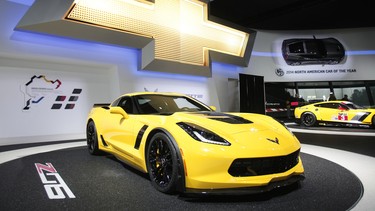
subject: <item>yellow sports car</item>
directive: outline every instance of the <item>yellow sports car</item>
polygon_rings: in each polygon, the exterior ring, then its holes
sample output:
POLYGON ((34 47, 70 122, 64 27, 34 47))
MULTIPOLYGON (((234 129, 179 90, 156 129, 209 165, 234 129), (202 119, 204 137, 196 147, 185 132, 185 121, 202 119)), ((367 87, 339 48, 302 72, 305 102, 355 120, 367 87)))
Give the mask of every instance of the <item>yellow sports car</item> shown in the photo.
POLYGON ((320 102, 296 108, 294 112, 296 120, 301 124, 308 127, 318 125, 333 125, 354 126, 358 126, 375 127, 375 109, 367 109, 348 101, 328 101, 326 102, 320 102))
POLYGON ((300 151, 300 144, 296 137, 284 126, 270 117, 264 115, 245 113, 221 113, 189 96, 175 93, 165 93, 146 92, 126 94, 121 96, 110 104, 96 104, 89 114, 87 124, 87 141, 88 151, 92 154, 98 154, 102 151, 108 152, 124 162, 149 175, 152 185, 158 190, 165 193, 208 194, 246 194, 254 192, 265 191, 294 183, 303 179, 304 169, 299 155, 300 151))

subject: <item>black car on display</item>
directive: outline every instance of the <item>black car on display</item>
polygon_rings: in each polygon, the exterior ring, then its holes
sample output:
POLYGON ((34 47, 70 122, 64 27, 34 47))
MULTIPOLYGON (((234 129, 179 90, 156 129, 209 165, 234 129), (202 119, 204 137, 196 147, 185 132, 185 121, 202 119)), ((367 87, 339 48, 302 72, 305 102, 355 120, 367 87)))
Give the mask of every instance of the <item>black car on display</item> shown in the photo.
POLYGON ((337 64, 343 61, 345 54, 345 50, 343 46, 337 39, 333 38, 316 39, 315 36, 311 39, 307 38, 300 39, 302 38, 287 39, 283 41, 282 46, 282 54, 284 59, 288 65, 297 65, 320 64, 337 64))

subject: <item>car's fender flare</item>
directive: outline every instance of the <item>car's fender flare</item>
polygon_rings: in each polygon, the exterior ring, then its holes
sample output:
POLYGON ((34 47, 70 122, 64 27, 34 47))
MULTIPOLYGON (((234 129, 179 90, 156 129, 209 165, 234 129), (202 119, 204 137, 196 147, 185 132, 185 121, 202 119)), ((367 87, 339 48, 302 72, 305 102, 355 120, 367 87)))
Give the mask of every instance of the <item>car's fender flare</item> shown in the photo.
MULTIPOLYGON (((171 133, 165 129, 160 127, 156 127, 158 128, 153 128, 147 135, 147 137, 144 150, 145 149, 146 150, 150 141, 154 134, 159 133, 157 132, 162 132, 167 135, 170 140, 171 140, 173 147, 174 147, 177 154, 178 162, 178 170, 179 176, 178 180, 177 191, 182 193, 186 191, 185 178, 184 162, 181 154, 180 149, 175 139, 171 133)), ((145 157, 146 156, 146 152, 144 152, 145 157)))

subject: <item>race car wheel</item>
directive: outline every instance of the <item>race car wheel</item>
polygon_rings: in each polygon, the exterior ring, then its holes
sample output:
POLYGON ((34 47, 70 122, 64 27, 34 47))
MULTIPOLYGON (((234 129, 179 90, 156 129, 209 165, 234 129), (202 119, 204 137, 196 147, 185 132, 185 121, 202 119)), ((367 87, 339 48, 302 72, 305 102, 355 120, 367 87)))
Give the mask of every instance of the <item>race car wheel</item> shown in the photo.
POLYGON ((98 147, 98 141, 96 127, 94 122, 92 121, 90 121, 87 126, 86 131, 87 147, 90 154, 95 155, 99 155, 100 153, 100 151, 98 147))
POLYGON ((305 126, 310 127, 315 125, 316 123, 316 117, 313 113, 309 112, 307 112, 303 114, 301 118, 301 123, 305 126))
POLYGON ((372 118, 372 128, 374 128, 375 130, 375 114, 372 118))
POLYGON ((152 184, 155 188, 161 192, 166 193, 174 193, 176 190, 178 182, 178 169, 177 156, 176 151, 169 137, 165 134, 160 132, 155 134, 150 141, 147 149, 146 156, 147 168, 150 178, 152 184))

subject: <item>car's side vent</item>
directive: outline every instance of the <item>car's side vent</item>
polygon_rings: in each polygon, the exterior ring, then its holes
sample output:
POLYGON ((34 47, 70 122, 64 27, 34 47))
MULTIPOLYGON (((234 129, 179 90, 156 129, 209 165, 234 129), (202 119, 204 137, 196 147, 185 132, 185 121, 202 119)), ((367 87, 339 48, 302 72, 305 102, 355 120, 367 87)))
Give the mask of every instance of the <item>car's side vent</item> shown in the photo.
POLYGON ((144 125, 140 130, 137 135, 136 141, 134 147, 135 149, 139 149, 141 142, 143 136, 148 127, 148 125, 144 125))
POLYGON ((102 143, 106 148, 108 146, 103 136, 101 135, 100 135, 102 143))

